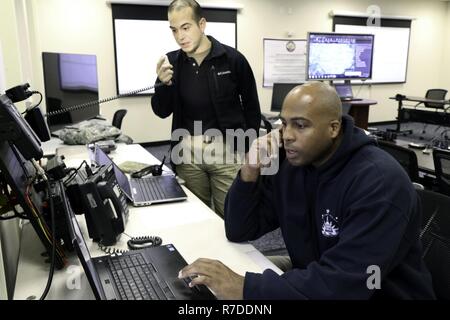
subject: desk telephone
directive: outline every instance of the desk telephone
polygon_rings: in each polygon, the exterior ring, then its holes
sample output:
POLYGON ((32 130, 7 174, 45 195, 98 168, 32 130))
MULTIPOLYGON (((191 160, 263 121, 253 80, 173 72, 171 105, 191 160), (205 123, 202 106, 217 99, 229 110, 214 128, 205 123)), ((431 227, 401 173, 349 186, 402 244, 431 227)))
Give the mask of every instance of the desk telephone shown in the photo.
POLYGON ((112 165, 107 166, 103 166, 93 173, 89 174, 85 174, 79 173, 75 182, 67 186, 69 198, 76 214, 83 214, 84 212, 89 235, 93 240, 107 246, 115 244, 120 234, 124 231, 126 221, 128 217, 128 208, 126 198, 118 185, 112 165))

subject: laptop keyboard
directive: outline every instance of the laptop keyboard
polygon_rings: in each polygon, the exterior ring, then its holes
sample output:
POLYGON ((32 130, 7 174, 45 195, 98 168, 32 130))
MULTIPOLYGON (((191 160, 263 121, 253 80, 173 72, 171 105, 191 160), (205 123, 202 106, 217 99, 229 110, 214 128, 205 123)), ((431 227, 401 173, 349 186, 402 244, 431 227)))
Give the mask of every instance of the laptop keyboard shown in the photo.
POLYGON ((143 257, 140 253, 122 256, 116 256, 108 261, 113 278, 119 292, 120 298, 123 300, 172 300, 176 298, 165 281, 160 280, 153 265, 146 263, 143 257))
POLYGON ((156 178, 140 179, 134 179, 137 183, 142 192, 143 196, 147 199, 156 200, 160 200, 165 199, 167 198, 163 189, 159 183, 158 178, 154 177, 156 178))

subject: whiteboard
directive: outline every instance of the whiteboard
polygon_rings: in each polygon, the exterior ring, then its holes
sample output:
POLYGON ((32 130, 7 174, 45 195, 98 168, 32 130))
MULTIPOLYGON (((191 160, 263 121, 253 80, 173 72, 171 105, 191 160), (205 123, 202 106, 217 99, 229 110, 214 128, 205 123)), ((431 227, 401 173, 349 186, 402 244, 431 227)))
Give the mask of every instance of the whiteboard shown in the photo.
MULTIPOLYGON (((401 83, 406 82, 406 77, 408 56, 410 32, 410 28, 402 27, 381 27, 371 26, 351 25, 335 24, 335 32, 342 33, 374 34, 374 48, 373 55, 372 78, 364 81, 364 83, 401 83)), ((352 83, 362 83, 362 81, 352 80, 352 83)))
POLYGON ((274 83, 301 83, 305 82, 306 76, 306 40, 282 39, 263 39, 264 58, 263 81, 263 87, 272 87, 274 83))
MULTIPOLYGON (((124 19, 114 19, 116 55, 116 62, 118 93, 121 94, 147 87, 153 85, 157 77, 156 70, 156 64, 160 57, 168 52, 180 49, 175 40, 169 27, 169 22, 166 20, 146 20, 124 19)), ((212 36, 220 42, 229 46, 235 48, 236 44, 236 24, 228 22, 207 22, 205 33, 212 36)), ((154 90, 141 92, 140 94, 146 94, 153 93, 154 90)))

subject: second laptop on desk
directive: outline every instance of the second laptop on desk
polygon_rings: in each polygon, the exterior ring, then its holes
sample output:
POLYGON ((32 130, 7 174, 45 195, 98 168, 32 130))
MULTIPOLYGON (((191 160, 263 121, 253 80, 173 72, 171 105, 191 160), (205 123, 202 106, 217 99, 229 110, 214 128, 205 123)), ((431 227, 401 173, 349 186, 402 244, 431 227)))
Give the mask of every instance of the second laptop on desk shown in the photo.
POLYGON ((344 83, 337 83, 335 84, 334 85, 335 89, 338 94, 338 95, 343 102, 348 101, 361 101, 362 99, 354 97, 352 88, 350 84, 344 83))
POLYGON ((134 206, 144 206, 156 203, 179 201, 187 199, 187 196, 177 181, 175 176, 171 175, 152 176, 147 178, 128 178, 125 174, 112 160, 105 152, 99 148, 95 147, 95 160, 98 165, 108 165, 112 163, 114 168, 116 179, 121 189, 134 206))

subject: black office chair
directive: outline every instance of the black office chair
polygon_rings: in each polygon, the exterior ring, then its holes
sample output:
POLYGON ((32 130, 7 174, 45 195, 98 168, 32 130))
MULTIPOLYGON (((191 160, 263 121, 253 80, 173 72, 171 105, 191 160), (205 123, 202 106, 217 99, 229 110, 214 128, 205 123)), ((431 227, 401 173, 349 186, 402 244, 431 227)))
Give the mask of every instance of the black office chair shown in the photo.
POLYGON ((438 299, 450 300, 450 214, 449 210, 450 206, 450 197, 428 190, 416 190, 421 201, 422 209, 422 225, 420 235, 423 248, 423 252, 422 256, 428 269, 431 273, 434 291, 438 299))
MULTIPOLYGON (((448 91, 445 89, 429 89, 426 93, 425 97, 428 99, 437 100, 445 100, 446 95, 448 91)), ((428 108, 440 109, 444 109, 445 105, 446 104, 438 103, 432 103, 424 102, 424 106, 428 108)))
MULTIPOLYGON (((434 162, 436 179, 438 184, 438 191, 450 197, 450 151, 435 148, 433 151, 433 160, 434 162)), ((450 211, 450 206, 449 209, 450 211)))
POLYGON ((122 122, 125 115, 126 115, 127 111, 126 109, 120 109, 115 112, 113 117, 112 124, 113 126, 119 129, 121 129, 122 122))
POLYGON ((381 148, 387 152, 395 158, 405 170, 410 178, 412 182, 419 183, 418 164, 417 156, 414 151, 404 147, 396 145, 397 144, 388 141, 378 140, 378 144, 380 148, 381 148))
MULTIPOLYGON (((433 100, 445 100, 446 95, 448 91, 445 89, 428 89, 426 93, 425 98, 433 100)), ((437 103, 423 102, 424 106, 427 108, 430 108, 435 109, 436 113, 439 109, 446 111, 445 104, 441 103, 437 103)), ((426 125, 425 123, 423 128, 422 133, 426 133, 426 129, 427 123, 426 125)), ((420 102, 415 105, 415 108, 420 105, 422 104, 422 102, 420 102)))

